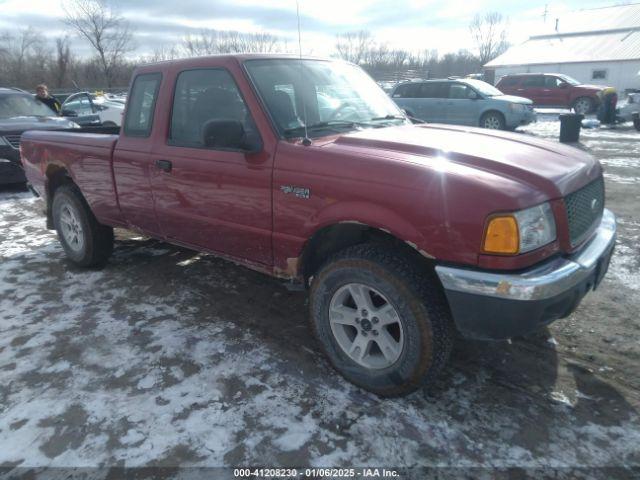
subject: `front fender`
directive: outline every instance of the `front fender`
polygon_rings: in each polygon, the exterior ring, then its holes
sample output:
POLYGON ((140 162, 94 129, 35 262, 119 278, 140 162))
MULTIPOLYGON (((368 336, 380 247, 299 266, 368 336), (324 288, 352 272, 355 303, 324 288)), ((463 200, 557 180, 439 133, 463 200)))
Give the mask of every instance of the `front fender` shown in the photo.
POLYGON ((399 213, 381 204, 359 201, 348 201, 344 202, 337 202, 326 206, 320 210, 307 221, 305 228, 307 238, 312 238, 315 233, 329 226, 344 223, 350 223, 363 225, 381 230, 393 236, 406 243, 426 257, 434 258, 428 251, 428 246, 425 238, 412 223, 407 220, 399 213))

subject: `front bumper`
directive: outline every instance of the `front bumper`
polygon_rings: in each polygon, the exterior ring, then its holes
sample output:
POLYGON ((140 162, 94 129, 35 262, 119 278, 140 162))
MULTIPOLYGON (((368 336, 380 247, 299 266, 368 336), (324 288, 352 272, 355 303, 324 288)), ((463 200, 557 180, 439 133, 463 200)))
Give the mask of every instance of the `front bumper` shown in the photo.
POLYGON ((616 240, 616 225, 614 213, 605 209, 600 223, 592 239, 578 252, 568 257, 555 258, 533 268, 516 273, 499 273, 442 266, 437 266, 436 271, 442 283, 458 330, 467 338, 500 340, 529 333, 557 319, 565 317, 572 313, 586 294, 597 287, 607 271, 616 240))
POLYGON ((524 126, 537 121, 537 115, 533 109, 522 112, 516 112, 518 113, 511 112, 505 115, 505 121, 506 127, 511 128, 515 128, 519 126, 524 126))
POLYGON ((18 151, 9 146, 0 146, 0 185, 6 184, 21 183, 26 182, 24 171, 20 163, 18 151))

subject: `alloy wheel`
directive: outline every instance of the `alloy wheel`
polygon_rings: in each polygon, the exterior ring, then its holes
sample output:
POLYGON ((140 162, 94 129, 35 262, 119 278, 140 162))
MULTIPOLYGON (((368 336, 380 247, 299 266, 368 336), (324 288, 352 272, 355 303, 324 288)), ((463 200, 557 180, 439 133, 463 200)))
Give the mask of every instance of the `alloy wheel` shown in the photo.
POLYGON ((65 202, 61 209, 60 217, 61 231, 63 237, 68 246, 74 251, 78 252, 82 250, 84 246, 84 242, 83 229, 78 214, 73 206, 69 202, 65 202))
POLYGON ((358 364, 369 369, 382 369, 393 365, 401 356, 404 345, 404 331, 401 320, 396 310, 383 294, 373 288, 363 284, 355 283, 349 283, 338 289, 332 297, 329 308, 329 317, 330 325, 335 341, 348 357, 358 364))

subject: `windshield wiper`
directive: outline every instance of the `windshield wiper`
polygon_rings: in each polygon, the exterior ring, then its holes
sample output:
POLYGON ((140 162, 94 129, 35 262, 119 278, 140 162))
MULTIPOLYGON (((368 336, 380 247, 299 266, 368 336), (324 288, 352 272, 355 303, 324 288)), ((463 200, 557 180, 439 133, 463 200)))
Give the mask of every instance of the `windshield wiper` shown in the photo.
POLYGON ((388 115, 380 117, 375 117, 370 119, 369 121, 374 121, 393 120, 406 120, 406 117, 397 115, 389 114, 388 115))
MULTIPOLYGON (((341 128, 357 128, 361 125, 356 122, 344 121, 323 121, 325 122, 320 122, 306 126, 306 131, 323 130, 332 130, 337 132, 341 132, 341 128)), ((284 131, 285 134, 289 134, 299 132, 303 133, 305 129, 304 125, 286 129, 284 131)))

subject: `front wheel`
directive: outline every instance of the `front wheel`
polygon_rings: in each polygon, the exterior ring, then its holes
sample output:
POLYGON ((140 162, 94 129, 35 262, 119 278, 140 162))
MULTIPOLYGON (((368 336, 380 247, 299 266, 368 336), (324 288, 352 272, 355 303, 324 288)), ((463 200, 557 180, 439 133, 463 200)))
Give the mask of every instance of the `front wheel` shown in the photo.
POLYGON ((505 120, 501 113, 495 112, 488 112, 483 115, 480 121, 480 127, 488 129, 505 130, 505 120))
POLYGON ((55 190, 52 207, 53 222, 60 241, 68 258, 79 266, 87 267, 103 265, 112 253, 114 240, 113 228, 98 223, 91 210, 78 189, 75 185, 64 185, 55 190))
POLYGON ((573 109, 576 114, 580 114, 584 115, 588 114, 592 112, 594 108, 594 104, 593 100, 587 97, 582 97, 577 99, 576 99, 573 105, 573 109))
POLYGON ((381 246, 366 244, 348 248, 327 262, 313 281, 311 291, 311 319, 314 332, 323 350, 336 370, 353 383, 380 396, 394 396, 406 394, 432 381, 446 364, 452 346, 453 334, 452 321, 443 295, 427 272, 423 272, 406 259, 381 246))

